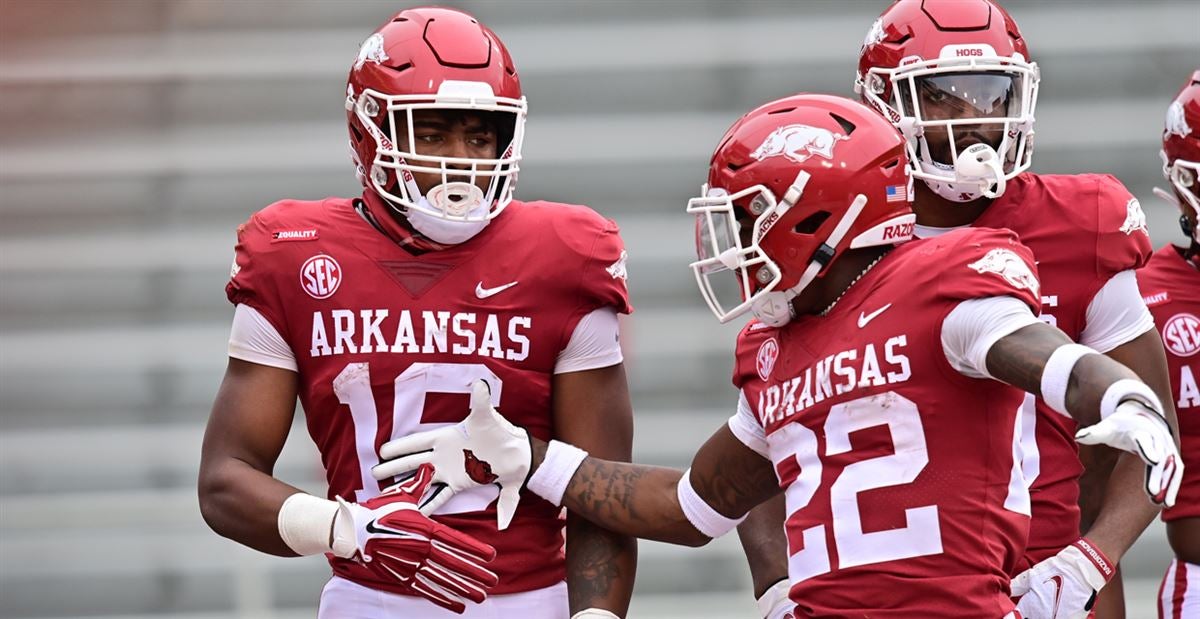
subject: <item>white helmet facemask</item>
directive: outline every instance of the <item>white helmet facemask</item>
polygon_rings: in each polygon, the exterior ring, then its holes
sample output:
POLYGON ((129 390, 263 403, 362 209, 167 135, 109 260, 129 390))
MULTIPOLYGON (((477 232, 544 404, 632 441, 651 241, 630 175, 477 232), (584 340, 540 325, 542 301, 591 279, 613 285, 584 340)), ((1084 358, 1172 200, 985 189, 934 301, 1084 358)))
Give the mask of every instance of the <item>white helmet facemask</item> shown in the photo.
POLYGON ((356 99, 348 92, 347 106, 352 108, 377 144, 374 162, 360 162, 369 166, 364 184, 375 191, 408 220, 415 230, 435 242, 443 244, 459 244, 475 236, 511 202, 519 168, 527 107, 525 100, 496 97, 487 83, 446 80, 435 95, 386 95, 367 88, 356 99), (421 153, 419 144, 406 138, 415 134, 414 113, 420 110, 443 110, 512 113, 512 125, 499 133, 510 140, 500 145, 500 155, 492 159, 449 157, 421 153), (441 175, 441 183, 422 194, 413 173, 441 175), (480 189, 478 179, 490 178, 486 189, 480 189))
MULTIPOLYGON (((1157 196, 1181 209, 1189 206, 1195 214, 1196 220, 1200 223, 1200 200, 1197 196, 1197 185, 1200 181, 1200 162, 1195 162, 1178 159, 1168 165, 1166 154, 1160 151, 1160 155, 1164 161, 1163 172, 1164 176, 1175 192, 1166 191, 1156 186, 1153 190, 1157 196), (1181 202, 1179 196, 1185 201, 1181 202)), ((1192 239, 1200 244, 1200 225, 1190 226, 1192 239)))
POLYGON ((996 55, 989 45, 958 45, 945 47, 937 59, 923 61, 915 57, 903 59, 895 69, 874 68, 856 81, 855 89, 897 126, 905 138, 914 177, 923 180, 938 195, 950 201, 969 202, 982 197, 995 198, 1003 193, 1007 182, 1030 167, 1032 155, 1034 118, 1039 78, 1037 64, 1026 62, 1018 53, 1010 58, 996 55), (939 153, 932 152, 929 139, 935 135, 944 146, 939 153), (890 84, 891 101, 881 99, 890 84))
MULTIPOLYGON (((785 289, 777 289, 783 278, 780 267, 760 246, 760 242, 786 212, 799 201, 811 176, 808 172, 801 170, 782 198, 777 200, 771 189, 757 184, 730 195, 721 188, 702 186, 700 196, 688 200, 687 212, 696 216, 696 239, 697 260, 690 264, 700 291, 710 309, 720 322, 725 323, 749 311, 761 322, 772 327, 782 327, 795 318, 792 301, 811 284, 835 255, 835 251, 866 206, 868 198, 861 194, 856 196, 834 228, 816 252, 795 285, 785 289), (734 202, 750 198, 750 211, 756 217, 745 243, 734 202), (755 276, 751 276, 752 267, 759 267, 755 276)), ((877 235, 886 227, 898 223, 913 224, 916 215, 909 213, 896 220, 892 220, 861 233, 852 240, 850 248, 878 245, 877 235)))

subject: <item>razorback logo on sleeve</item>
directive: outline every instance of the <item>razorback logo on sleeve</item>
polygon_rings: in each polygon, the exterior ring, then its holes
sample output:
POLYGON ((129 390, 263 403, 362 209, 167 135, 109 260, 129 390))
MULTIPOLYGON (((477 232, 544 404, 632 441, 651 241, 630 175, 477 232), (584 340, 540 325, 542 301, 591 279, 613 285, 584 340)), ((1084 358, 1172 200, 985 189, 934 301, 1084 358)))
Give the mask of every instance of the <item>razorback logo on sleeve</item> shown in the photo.
POLYGON ((618 259, 612 264, 605 269, 613 279, 618 279, 627 280, 627 261, 628 255, 626 250, 622 250, 618 259))
POLYGON ((1131 235, 1136 231, 1140 231, 1148 236, 1149 234, 1147 226, 1146 217, 1137 198, 1131 198, 1127 203, 1126 207, 1127 211, 1126 218, 1119 231, 1127 235, 1131 235))
POLYGON ((1039 282, 1027 264, 1014 252, 1008 249, 1000 248, 993 248, 985 256, 979 260, 968 265, 972 269, 982 274, 987 273, 992 273, 1004 278, 1007 282, 1017 288, 1024 288, 1039 296, 1039 282))

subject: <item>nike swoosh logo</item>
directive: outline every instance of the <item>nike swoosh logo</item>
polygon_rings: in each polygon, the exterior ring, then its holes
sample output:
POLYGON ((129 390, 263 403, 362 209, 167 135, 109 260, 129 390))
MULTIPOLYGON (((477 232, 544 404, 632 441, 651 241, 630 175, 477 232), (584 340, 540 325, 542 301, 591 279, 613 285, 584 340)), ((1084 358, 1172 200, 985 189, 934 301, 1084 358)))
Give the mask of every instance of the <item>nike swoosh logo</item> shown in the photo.
POLYGON ((385 528, 380 528, 376 526, 377 520, 372 520, 367 523, 364 528, 365 528, 366 532, 374 534, 397 534, 398 532, 394 530, 385 528))
POLYGON ((516 285, 518 282, 514 281, 504 285, 492 288, 484 288, 481 280, 477 285, 475 292, 477 298, 482 299, 490 297, 516 285))
POLYGON ((364 528, 366 532, 373 534, 383 534, 392 536, 409 537, 415 537, 412 533, 408 531, 377 526, 378 519, 373 519, 366 524, 364 528))
POLYGON ((1060 601, 1062 590, 1062 576, 1056 575, 1047 580, 1047 582, 1053 582, 1055 587, 1054 605, 1052 614, 1050 615, 1057 618, 1059 609, 1060 601))
POLYGON ((861 313, 858 319, 857 324, 860 329, 865 327, 869 322, 892 306, 892 304, 890 303, 869 314, 861 313))

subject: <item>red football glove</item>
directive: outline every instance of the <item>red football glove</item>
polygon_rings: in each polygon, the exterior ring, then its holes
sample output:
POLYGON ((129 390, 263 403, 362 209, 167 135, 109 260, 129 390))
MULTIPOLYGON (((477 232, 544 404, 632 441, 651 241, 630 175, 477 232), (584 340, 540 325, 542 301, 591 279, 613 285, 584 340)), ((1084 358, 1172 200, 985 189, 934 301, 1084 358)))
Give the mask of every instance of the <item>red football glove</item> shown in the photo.
POLYGON ((360 562, 381 577, 403 583, 415 594, 455 613, 464 613, 466 601, 478 603, 486 599, 486 591, 498 583, 497 575, 483 566, 497 556, 494 548, 458 531, 430 520, 418 511, 417 504, 433 478, 433 466, 426 464, 417 469, 414 476, 386 489, 383 493, 360 504, 349 503, 338 497, 339 510, 334 522, 334 555, 360 562))

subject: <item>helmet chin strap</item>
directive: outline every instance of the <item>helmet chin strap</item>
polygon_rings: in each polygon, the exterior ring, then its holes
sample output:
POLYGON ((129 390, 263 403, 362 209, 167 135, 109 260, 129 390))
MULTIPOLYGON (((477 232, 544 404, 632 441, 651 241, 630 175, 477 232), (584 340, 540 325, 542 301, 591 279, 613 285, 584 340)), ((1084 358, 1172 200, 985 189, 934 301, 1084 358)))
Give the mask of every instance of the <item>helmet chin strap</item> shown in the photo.
POLYGON ((817 276, 820 271, 832 260, 840 243, 867 204, 867 197, 860 193, 855 199, 825 242, 820 245, 806 269, 795 286, 782 291, 772 291, 763 295, 752 304, 752 310, 756 318, 770 327, 782 327, 795 318, 795 311, 792 302, 817 276))
POLYGON ((999 155, 990 145, 979 143, 969 147, 956 157, 955 164, 951 166, 923 159, 919 162, 922 169, 927 174, 943 175, 951 171, 955 180, 950 182, 932 179, 924 179, 927 185, 936 193, 945 199, 956 202, 969 202, 982 197, 994 199, 1004 193, 1006 181, 999 155))

